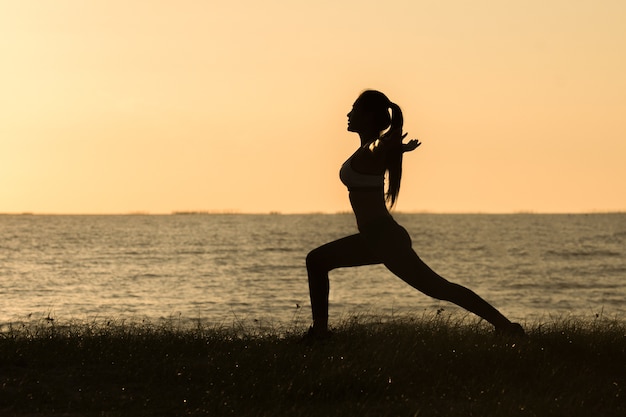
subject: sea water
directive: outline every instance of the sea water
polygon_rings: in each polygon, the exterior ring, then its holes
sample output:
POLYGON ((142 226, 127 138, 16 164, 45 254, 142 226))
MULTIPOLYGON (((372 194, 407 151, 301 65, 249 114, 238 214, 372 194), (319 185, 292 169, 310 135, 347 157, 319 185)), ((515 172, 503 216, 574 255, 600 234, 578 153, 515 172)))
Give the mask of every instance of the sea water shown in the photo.
MULTIPOLYGON (((193 215, 65 216, 0 215, 0 325, 49 318, 68 320, 200 320, 211 323, 257 321, 286 325, 311 319, 305 263, 306 253, 322 244, 357 231, 351 214, 267 215, 226 214, 199 214, 193 215)), ((469 287, 514 320, 532 322, 566 316, 626 318, 626 214, 517 214, 499 215, 477 214, 397 214, 393 215, 412 235, 414 249, 431 268, 450 280, 469 287)), ((330 274, 330 321, 352 315, 372 314, 381 316, 434 314, 438 311, 461 311, 449 303, 431 299, 408 286, 380 265, 333 270, 330 274)))

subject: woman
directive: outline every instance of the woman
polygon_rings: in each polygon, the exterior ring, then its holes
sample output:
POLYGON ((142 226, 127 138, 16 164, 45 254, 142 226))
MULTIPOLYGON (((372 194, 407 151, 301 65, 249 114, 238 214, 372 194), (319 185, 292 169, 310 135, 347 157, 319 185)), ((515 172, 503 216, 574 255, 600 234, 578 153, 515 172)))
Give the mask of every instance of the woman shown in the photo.
POLYGON ((425 294, 437 299, 450 301, 483 318, 495 326, 496 332, 524 335, 524 331, 519 324, 511 322, 496 309, 469 289, 446 280, 429 268, 414 252, 409 234, 391 216, 387 207, 393 207, 398 197, 402 172, 402 157, 404 152, 416 149, 421 144, 417 139, 403 145, 403 117, 400 107, 379 91, 367 90, 358 97, 348 115, 348 131, 358 133, 362 145, 341 167, 340 178, 349 191, 349 198, 355 215, 359 233, 326 244, 311 251, 306 260, 313 319, 308 335, 321 338, 328 334, 328 305, 329 285, 328 272, 336 268, 376 264, 384 264, 388 269, 407 283, 425 294), (385 173, 388 179, 388 190, 384 191, 385 173))

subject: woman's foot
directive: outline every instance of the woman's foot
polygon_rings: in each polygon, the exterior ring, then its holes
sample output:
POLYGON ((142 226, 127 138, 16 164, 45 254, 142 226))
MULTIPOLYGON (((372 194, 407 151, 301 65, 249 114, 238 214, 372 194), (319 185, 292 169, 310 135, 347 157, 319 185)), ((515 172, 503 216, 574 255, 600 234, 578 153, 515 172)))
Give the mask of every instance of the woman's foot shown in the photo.
POLYGON ((332 335, 332 332, 326 328, 327 329, 321 329, 311 326, 306 334, 302 338, 302 343, 312 343, 316 341, 320 341, 329 339, 332 335))
POLYGON ((526 334, 523 328, 519 323, 514 323, 512 322, 505 326, 496 328, 495 333, 500 336, 515 337, 524 338, 526 334))

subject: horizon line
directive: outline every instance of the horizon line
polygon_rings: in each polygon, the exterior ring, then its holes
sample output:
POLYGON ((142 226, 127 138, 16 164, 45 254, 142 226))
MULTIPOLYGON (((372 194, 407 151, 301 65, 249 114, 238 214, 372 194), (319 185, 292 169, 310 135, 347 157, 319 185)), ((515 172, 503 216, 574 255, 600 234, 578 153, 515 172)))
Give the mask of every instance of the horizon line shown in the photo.
MULTIPOLYGON (((229 210, 177 210, 166 212, 133 211, 123 212, 53 212, 0 212, 0 216, 152 216, 197 215, 331 215, 354 214, 350 211, 335 211, 283 212, 275 210, 267 211, 247 211, 229 210)), ((444 211, 422 210, 402 210, 389 212, 391 214, 427 214, 450 215, 511 215, 528 214, 535 215, 596 214, 622 214, 626 213, 626 209, 620 210, 599 210, 577 211, 541 211, 527 210, 505 211, 444 211)))

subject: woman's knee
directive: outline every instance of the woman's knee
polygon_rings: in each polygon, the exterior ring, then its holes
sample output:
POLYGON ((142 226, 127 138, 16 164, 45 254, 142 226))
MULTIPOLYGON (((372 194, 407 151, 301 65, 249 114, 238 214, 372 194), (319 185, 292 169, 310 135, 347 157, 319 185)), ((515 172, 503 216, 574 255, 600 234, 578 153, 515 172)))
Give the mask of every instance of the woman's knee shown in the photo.
POLYGON ((448 281, 443 278, 439 280, 431 282, 425 289, 424 293, 436 299, 453 302, 458 304, 461 300, 468 298, 471 295, 471 291, 461 285, 448 281))
POLYGON ((454 297, 453 294, 456 289, 454 284, 444 278, 433 272, 422 278, 418 289, 425 294, 436 299, 449 301, 449 299, 454 297))
POLYGON ((321 247, 312 250, 307 254, 306 259, 306 266, 309 271, 320 271, 318 270, 328 271, 327 266, 327 261, 323 251, 321 247))

